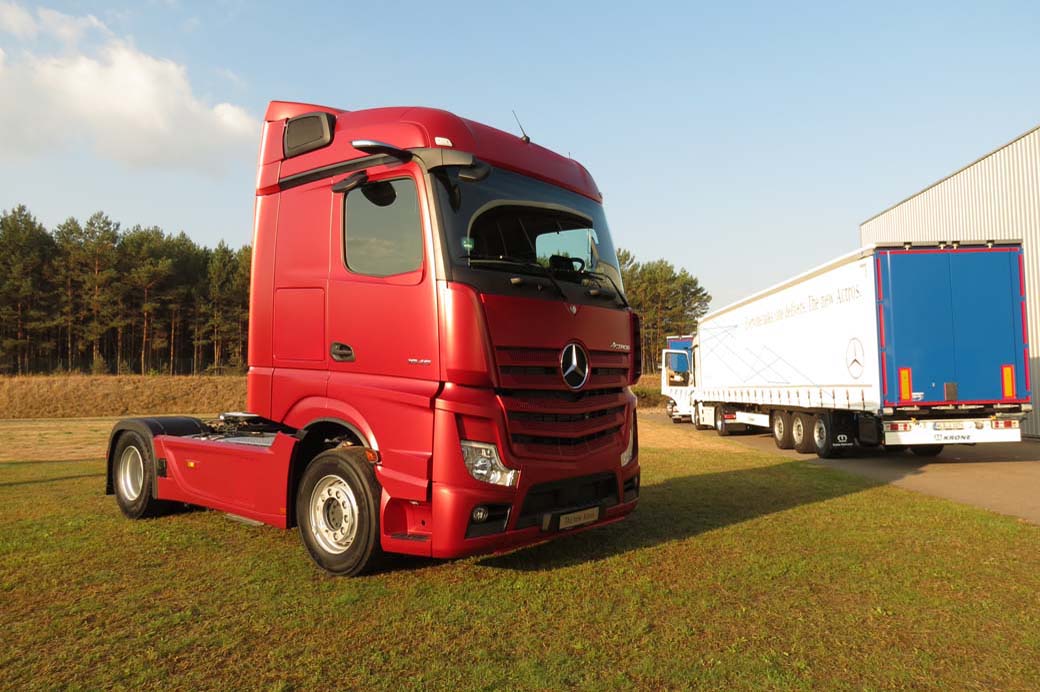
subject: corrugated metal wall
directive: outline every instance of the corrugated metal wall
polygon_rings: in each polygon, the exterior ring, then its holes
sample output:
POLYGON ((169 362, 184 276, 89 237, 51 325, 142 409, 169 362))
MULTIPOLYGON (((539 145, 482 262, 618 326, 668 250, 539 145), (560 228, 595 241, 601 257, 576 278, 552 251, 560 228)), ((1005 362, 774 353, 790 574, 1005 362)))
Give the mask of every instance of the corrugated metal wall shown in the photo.
MULTIPOLYGON (((861 246, 877 242, 916 242, 987 240, 1023 240, 1026 265, 1028 316, 1030 351, 1030 380, 1035 393, 1040 387, 1040 126, 999 149, 865 222, 860 227, 861 246)), ((1033 395, 1034 412, 1025 420, 1024 431, 1027 435, 1040 436, 1040 397, 1033 395)))

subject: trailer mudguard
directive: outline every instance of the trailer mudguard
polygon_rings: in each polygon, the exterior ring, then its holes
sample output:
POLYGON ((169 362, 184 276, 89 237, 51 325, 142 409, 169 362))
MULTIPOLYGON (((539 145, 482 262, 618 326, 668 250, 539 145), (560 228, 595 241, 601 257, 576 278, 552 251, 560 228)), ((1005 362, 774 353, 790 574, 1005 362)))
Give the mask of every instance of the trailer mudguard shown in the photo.
MULTIPOLYGON (((199 419, 186 416, 166 416, 162 417, 129 418, 118 421, 111 432, 106 455, 106 495, 114 494, 113 474, 114 452, 117 441, 121 433, 128 431, 134 431, 141 435, 152 445, 154 454, 154 437, 159 435, 182 436, 199 434, 209 431, 208 427, 199 419)), ((157 483, 152 483, 152 493, 154 498, 157 491, 157 483)))

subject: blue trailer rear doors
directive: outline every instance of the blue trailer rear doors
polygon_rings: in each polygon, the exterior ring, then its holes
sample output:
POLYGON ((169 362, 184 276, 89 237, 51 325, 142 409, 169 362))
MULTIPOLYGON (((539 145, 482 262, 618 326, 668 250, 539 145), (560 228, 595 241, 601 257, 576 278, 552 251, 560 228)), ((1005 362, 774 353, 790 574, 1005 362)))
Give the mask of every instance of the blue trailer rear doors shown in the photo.
POLYGON ((886 406, 1025 402, 1029 400, 1028 359, 1025 329, 1024 290, 1020 246, 1004 246, 991 248, 971 247, 940 249, 877 250, 879 313, 879 341, 882 346, 883 387, 886 406))

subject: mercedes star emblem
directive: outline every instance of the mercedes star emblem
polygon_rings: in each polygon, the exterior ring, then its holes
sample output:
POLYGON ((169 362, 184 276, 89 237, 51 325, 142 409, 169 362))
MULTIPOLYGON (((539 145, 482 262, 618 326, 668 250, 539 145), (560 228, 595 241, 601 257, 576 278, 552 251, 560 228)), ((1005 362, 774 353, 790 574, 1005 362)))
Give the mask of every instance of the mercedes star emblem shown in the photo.
POLYGON ((588 356, 583 347, 575 343, 570 343, 561 351, 561 371, 564 382, 573 390, 578 390, 585 384, 588 378, 590 369, 588 356))
POLYGON ((864 369, 863 359, 864 353, 863 345, 858 338, 852 338, 848 343, 845 360, 848 371, 851 377, 858 380, 862 376, 864 369))

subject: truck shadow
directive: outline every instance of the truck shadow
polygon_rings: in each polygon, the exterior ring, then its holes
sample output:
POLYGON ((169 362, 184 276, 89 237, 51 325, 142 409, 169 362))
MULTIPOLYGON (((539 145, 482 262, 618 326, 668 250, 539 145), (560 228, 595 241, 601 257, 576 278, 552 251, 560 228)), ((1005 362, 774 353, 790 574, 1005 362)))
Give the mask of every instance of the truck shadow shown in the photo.
POLYGON ((780 455, 790 459, 798 459, 839 467, 844 463, 862 462, 863 467, 870 463, 876 467, 889 467, 911 470, 930 465, 1002 462, 1018 462, 1035 463, 1040 457, 1040 443, 1033 440, 1025 440, 1018 442, 992 443, 969 445, 946 445, 937 457, 917 456, 908 450, 892 451, 881 448, 856 447, 834 459, 822 460, 811 454, 800 454, 792 450, 777 450, 770 434, 757 432, 737 433, 731 439, 741 445, 761 451, 780 455))
POLYGON ((549 570, 591 561, 687 538, 775 513, 860 492, 886 483, 843 473, 837 474, 802 461, 789 461, 769 466, 673 478, 642 486, 639 506, 631 516, 621 523, 506 554, 487 557, 478 562, 484 566, 523 571, 549 570))

